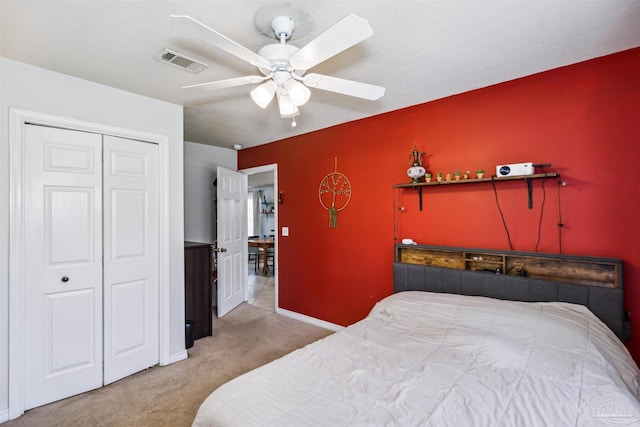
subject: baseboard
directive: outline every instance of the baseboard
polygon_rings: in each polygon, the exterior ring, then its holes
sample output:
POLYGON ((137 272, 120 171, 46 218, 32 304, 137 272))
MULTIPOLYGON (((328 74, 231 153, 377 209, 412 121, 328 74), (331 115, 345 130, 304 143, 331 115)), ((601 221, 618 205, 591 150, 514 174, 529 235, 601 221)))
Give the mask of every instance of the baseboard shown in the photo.
POLYGON ((276 308, 276 313, 288 317, 307 323, 320 327, 331 330, 336 332, 345 328, 340 325, 335 324, 315 318, 308 316, 295 312, 280 308, 276 308))
POLYGON ((0 423, 3 423, 8 421, 9 419, 9 410, 7 409, 2 409, 4 410, 0 410, 0 423))
POLYGON ((184 360, 188 358, 188 354, 186 348, 185 350, 175 353, 171 354, 169 359, 169 363, 167 364, 170 364, 184 360))

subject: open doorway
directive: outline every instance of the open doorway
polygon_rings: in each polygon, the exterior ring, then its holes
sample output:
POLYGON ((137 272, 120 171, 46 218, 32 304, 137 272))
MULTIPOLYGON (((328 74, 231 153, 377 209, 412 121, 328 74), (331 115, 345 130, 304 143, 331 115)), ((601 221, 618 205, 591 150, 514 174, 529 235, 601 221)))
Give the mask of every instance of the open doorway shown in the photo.
POLYGON ((277 282, 278 272, 277 263, 278 233, 277 220, 278 208, 277 169, 275 164, 238 171, 247 175, 248 187, 247 207, 248 253, 248 264, 246 269, 248 288, 247 301, 253 305, 271 311, 277 311, 277 282))

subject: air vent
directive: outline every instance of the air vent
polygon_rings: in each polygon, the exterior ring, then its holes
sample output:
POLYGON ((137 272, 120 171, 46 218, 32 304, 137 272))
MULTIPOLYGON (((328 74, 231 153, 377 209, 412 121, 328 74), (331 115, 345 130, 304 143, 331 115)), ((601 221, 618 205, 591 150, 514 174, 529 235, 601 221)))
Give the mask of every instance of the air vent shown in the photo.
POLYGON ((155 58, 160 61, 188 71, 195 74, 200 72, 208 67, 206 64, 185 56, 169 49, 165 49, 155 58))

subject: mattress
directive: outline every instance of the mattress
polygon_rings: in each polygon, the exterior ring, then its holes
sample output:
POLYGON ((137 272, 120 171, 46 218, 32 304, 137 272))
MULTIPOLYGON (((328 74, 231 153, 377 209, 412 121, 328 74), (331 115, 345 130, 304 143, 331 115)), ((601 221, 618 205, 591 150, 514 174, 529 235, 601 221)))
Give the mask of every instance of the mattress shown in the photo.
POLYGON ((362 321, 241 376, 219 387, 203 402, 193 422, 194 426, 551 426, 640 425, 639 371, 625 347, 610 330, 585 307, 566 303, 528 303, 469 296, 424 292, 400 292, 380 301, 362 321))

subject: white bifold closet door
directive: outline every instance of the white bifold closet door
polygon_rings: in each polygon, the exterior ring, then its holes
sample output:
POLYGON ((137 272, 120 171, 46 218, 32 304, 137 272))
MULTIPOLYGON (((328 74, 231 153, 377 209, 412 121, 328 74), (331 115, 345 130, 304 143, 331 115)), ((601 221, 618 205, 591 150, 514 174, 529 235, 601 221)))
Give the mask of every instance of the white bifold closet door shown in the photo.
POLYGON ((24 338, 25 370, 25 410, 93 389, 158 363, 158 169, 157 146, 153 144, 84 132, 26 124, 25 131, 25 312, 24 338))
POLYGON ((157 145, 108 136, 103 136, 104 160, 103 164, 104 260, 103 284, 104 306, 104 385, 159 363, 158 294, 158 169, 157 145))

